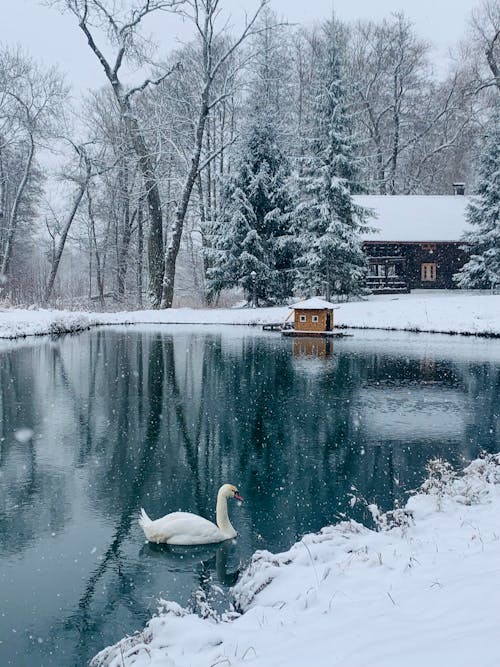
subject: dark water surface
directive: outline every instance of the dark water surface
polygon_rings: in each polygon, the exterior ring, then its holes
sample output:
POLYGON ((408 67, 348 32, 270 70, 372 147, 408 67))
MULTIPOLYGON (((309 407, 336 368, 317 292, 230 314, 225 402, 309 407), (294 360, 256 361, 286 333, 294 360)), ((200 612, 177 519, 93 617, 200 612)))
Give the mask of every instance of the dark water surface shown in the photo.
POLYGON ((213 593, 213 583, 225 592, 255 549, 284 550, 306 532, 316 530, 346 515, 365 521, 361 507, 349 508, 351 487, 387 510, 423 481, 426 460, 440 455, 460 466, 484 449, 491 452, 500 450, 500 342, 429 335, 355 332, 354 337, 327 344, 321 340, 292 340, 246 328, 158 327, 105 328, 76 336, 1 344, 0 358, 0 666, 82 666, 100 649, 141 627, 156 609, 159 596, 187 604, 197 588, 215 594, 219 606, 228 603, 223 593, 213 593), (213 518, 217 488, 223 482, 237 483, 247 502, 229 509, 239 536, 235 542, 198 549, 156 548, 146 545, 136 519, 141 505, 154 518, 179 508, 213 518))

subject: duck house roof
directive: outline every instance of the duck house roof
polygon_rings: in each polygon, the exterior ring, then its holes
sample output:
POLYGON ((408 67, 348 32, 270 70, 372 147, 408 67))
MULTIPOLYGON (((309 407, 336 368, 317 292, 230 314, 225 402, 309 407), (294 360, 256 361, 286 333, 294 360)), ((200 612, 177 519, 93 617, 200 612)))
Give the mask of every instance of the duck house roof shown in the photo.
POLYGON ((331 310, 337 307, 332 303, 325 300, 319 297, 313 297, 308 299, 289 306, 291 309, 298 310, 331 310))

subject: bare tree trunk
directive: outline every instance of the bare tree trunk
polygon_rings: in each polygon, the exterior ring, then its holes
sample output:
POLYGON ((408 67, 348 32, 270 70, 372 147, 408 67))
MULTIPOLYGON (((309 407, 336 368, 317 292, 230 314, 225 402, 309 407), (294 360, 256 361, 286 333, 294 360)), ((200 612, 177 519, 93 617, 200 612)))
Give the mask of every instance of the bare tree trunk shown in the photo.
POLYGON ((394 96, 393 119, 393 133, 391 159, 390 182, 390 194, 392 195, 396 194, 396 183, 397 163, 399 152, 400 111, 400 101, 402 93, 402 87, 399 81, 399 77, 397 72, 394 73, 394 96))
POLYGON ((142 308, 143 277, 142 275, 143 269, 143 247, 144 243, 143 230, 143 203, 141 199, 138 205, 137 216, 137 264, 136 268, 137 296, 138 305, 142 308))
POLYGON ((202 257, 202 269, 203 273, 202 277, 203 291, 203 298, 205 305, 209 305, 211 301, 206 295, 205 281, 209 264, 207 256, 203 250, 206 248, 205 235, 207 220, 206 212, 207 208, 204 199, 205 198, 201 174, 199 174, 197 179, 199 204, 200 208, 200 228, 199 232, 201 237, 202 257))
POLYGON ((117 254, 117 293, 120 300, 125 296, 125 285, 127 266, 127 260, 128 246, 131 234, 130 230, 129 182, 128 167, 126 163, 126 156, 120 160, 118 181, 119 183, 119 199, 120 203, 119 212, 119 220, 121 220, 118 231, 117 254))
POLYGON ((160 306, 162 294, 162 285, 164 270, 163 241, 163 224, 161 198, 153 161, 148 150, 140 130, 137 120, 127 111, 125 118, 143 177, 148 207, 148 212, 150 223, 148 241, 149 287, 149 293, 152 306, 156 308, 160 306))
POLYGON ((179 250, 183 227, 192 191, 197 178, 203 141, 204 130, 209 111, 208 98, 208 87, 205 87, 202 95, 202 99, 196 132, 195 146, 193 155, 191 159, 191 164, 183 187, 181 200, 176 210, 174 222, 172 226, 172 235, 168 244, 165 256, 165 265, 161 306, 163 308, 171 308, 173 303, 175 272, 176 261, 179 250))
MULTIPOLYGON (((208 220, 213 221, 212 204, 212 163, 208 163, 206 170, 206 196, 207 204, 206 208, 208 220)), ((206 152, 208 156, 212 151, 212 138, 209 130, 206 134, 206 152)))
POLYGON ((495 56, 496 47, 500 42, 500 27, 488 44, 485 53, 486 57, 490 70, 493 74, 494 80, 496 87, 500 90, 500 68, 495 56))
POLYGON ((6 198, 5 175, 2 150, 1 146, 2 138, 0 134, 0 223, 3 226, 2 222, 4 218, 6 207, 6 198))
POLYGON ((327 260, 326 272, 325 291, 325 297, 326 301, 330 302, 331 298, 331 284, 330 269, 329 260, 327 260))
POLYGON ((89 249, 88 258, 88 299, 90 303, 92 296, 92 277, 93 265, 92 261, 93 251, 93 247, 91 230, 89 225, 88 232, 88 245, 89 249))
POLYGON ((17 189, 9 219, 6 240, 0 270, 0 275, 7 275, 12 254, 13 244, 17 227, 19 207, 22 197, 29 179, 35 150, 34 140, 32 134, 29 134, 29 143, 28 154, 21 180, 17 189))
POLYGON ((197 184, 199 204, 199 211, 201 227, 204 228, 207 220, 206 213, 206 209, 204 199, 204 195, 202 179, 201 174, 198 174, 197 180, 197 184))
POLYGON ((52 294, 53 289, 60 262, 64 249, 67 237, 77 211, 86 189, 88 182, 88 178, 80 184, 78 190, 74 199, 72 207, 67 220, 55 249, 54 255, 44 297, 44 303, 48 302, 52 294))
MULTIPOLYGON (((105 304, 104 299, 104 279, 103 270, 101 266, 101 258, 97 241, 95 225, 95 220, 93 212, 91 195, 89 189, 87 189, 87 195, 88 211, 93 250, 96 261, 96 279, 98 290, 99 302, 102 308, 105 304)), ((91 257, 92 255, 92 249, 91 251, 91 257)))
MULTIPOLYGON (((217 173, 216 162, 214 161, 213 175, 212 179, 212 205, 211 220, 215 220, 217 213, 217 204, 218 200, 217 191, 217 173)), ((212 139, 213 151, 215 152, 219 150, 217 146, 217 139, 216 122, 215 113, 213 114, 212 129, 212 139)), ((222 149, 223 144, 221 144, 222 149)))
MULTIPOLYGON (((227 109, 227 105, 224 101, 221 118, 220 133, 220 144, 221 148, 219 165, 218 200, 220 203, 221 195, 221 187, 223 182, 225 162, 225 154, 224 145, 226 129, 227 109)), ((218 217, 218 210, 215 215, 218 217)))

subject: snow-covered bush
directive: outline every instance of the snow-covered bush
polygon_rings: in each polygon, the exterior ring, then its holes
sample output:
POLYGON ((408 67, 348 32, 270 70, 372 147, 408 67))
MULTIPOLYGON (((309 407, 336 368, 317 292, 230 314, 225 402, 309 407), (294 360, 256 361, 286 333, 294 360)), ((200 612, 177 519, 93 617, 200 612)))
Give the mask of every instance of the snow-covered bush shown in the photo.
POLYGON ((411 510, 404 508, 398 508, 385 512, 381 512, 377 505, 371 503, 368 508, 378 530, 387 531, 397 527, 402 529, 404 531, 414 523, 413 513, 411 510))
POLYGON ((484 501, 489 492, 487 484, 500 484, 500 454, 492 454, 482 453, 481 457, 473 462, 460 473, 454 470, 450 463, 440 459, 432 459, 427 465, 428 476, 419 489, 421 493, 435 496, 438 510, 442 509, 443 501, 445 497, 451 498, 455 501, 467 505, 477 504, 484 501))
POLYGON ((89 329, 93 323, 91 319, 85 315, 74 315, 68 314, 64 316, 55 318, 48 326, 48 333, 52 335, 59 335, 69 333, 73 333, 89 329))

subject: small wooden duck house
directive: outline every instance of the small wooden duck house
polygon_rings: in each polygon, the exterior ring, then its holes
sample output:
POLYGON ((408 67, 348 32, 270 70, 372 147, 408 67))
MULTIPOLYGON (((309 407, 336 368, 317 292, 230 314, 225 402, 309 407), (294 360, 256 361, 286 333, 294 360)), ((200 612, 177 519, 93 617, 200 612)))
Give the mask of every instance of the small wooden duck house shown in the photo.
POLYGON ((333 304, 318 297, 314 297, 295 304, 289 307, 293 309, 294 319, 294 326, 293 331, 295 335, 317 335, 328 334, 334 330, 334 304, 333 304))

